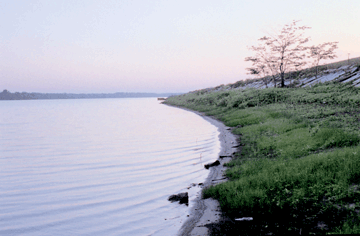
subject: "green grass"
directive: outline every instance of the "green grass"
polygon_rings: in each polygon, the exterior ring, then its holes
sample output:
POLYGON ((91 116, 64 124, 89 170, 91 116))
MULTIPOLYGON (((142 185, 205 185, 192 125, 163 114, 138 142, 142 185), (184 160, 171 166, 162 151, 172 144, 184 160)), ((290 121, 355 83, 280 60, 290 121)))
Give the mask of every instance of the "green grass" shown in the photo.
POLYGON ((299 204, 303 206, 306 202, 314 200, 314 203, 320 200, 324 200, 333 204, 340 203, 343 199, 347 200, 347 197, 352 197, 358 201, 360 198, 360 193, 349 190, 350 185, 359 181, 360 153, 360 147, 339 149, 332 152, 313 154, 300 159, 269 159, 263 158, 259 159, 249 160, 228 170, 227 174, 233 180, 207 189, 204 193, 206 197, 215 197, 220 200, 221 205, 226 211, 236 214, 249 215, 253 214, 255 209, 259 212, 270 212, 291 206, 296 210, 295 214, 302 209, 296 209, 299 204))
POLYGON ((347 220, 343 225, 334 229, 334 232, 328 233, 329 234, 360 234, 360 218, 358 215, 354 214, 355 215, 352 215, 351 219, 347 220))
MULTIPOLYGON (((360 206, 357 202, 360 200, 360 168, 360 107, 359 89, 346 84, 326 83, 307 88, 288 89, 274 88, 258 90, 252 89, 215 92, 198 91, 194 93, 169 98, 166 103, 204 112, 221 120, 228 126, 236 127, 233 132, 241 136, 242 149, 227 166, 229 167, 226 174, 230 181, 203 190, 204 197, 212 197, 218 199, 223 211, 230 218, 253 216, 257 225, 250 229, 233 223, 232 227, 242 228, 242 234, 251 234, 256 229, 260 235, 265 232, 280 233, 314 233, 358 233, 360 229, 359 219, 355 212, 360 206), (321 229, 317 226, 323 222, 327 227, 321 229), (355 203, 351 208, 346 206, 355 203)), ((221 229, 219 235, 225 230, 226 223, 221 229)))
POLYGON ((347 64, 354 65, 360 65, 360 57, 356 57, 358 58, 353 58, 348 61, 349 60, 345 60, 341 61, 328 64, 323 66, 324 67, 331 69, 336 69, 342 66, 349 65, 347 64))

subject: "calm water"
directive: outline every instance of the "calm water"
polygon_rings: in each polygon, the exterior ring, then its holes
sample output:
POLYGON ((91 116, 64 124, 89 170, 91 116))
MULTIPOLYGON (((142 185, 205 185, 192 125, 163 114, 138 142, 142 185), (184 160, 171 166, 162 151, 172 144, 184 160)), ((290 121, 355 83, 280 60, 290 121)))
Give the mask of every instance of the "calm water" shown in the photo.
POLYGON ((201 188, 195 187, 187 189, 191 183, 203 182, 208 174, 208 170, 204 169, 203 164, 215 160, 220 149, 217 128, 195 114, 179 109, 160 104, 155 98, 56 100, 0 101, 0 235, 175 235, 185 220, 192 202, 187 206, 167 201, 168 195, 188 191, 192 201, 201 188))

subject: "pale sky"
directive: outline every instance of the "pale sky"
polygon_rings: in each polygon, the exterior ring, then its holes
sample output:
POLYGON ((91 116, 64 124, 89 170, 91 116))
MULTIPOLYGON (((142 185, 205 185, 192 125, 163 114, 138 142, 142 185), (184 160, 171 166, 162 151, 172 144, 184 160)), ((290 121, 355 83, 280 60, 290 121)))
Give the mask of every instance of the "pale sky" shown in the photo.
POLYGON ((360 57, 360 0, 221 0, 132 0, 0 0, 0 90, 7 89, 11 91, 86 93, 141 92, 186 92, 198 89, 231 83, 251 77, 244 68, 251 66, 244 58, 253 54, 246 47, 257 44, 257 39, 265 35, 272 29, 278 29, 294 20, 302 20, 297 24, 313 27, 305 33, 312 39, 309 45, 314 45, 324 42, 338 41, 337 60, 347 59, 349 52, 351 57, 360 57))

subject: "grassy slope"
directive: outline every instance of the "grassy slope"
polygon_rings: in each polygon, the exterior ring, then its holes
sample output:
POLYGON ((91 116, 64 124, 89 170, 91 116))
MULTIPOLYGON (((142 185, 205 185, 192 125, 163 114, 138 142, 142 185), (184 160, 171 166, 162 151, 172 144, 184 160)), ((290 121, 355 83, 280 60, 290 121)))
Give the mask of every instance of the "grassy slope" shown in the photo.
MULTIPOLYGON (((285 80, 292 79, 291 87, 298 87, 302 85, 303 80, 308 79, 315 76, 318 69, 318 76, 320 77, 325 74, 329 73, 329 70, 336 70, 344 66, 358 67, 358 71, 360 68, 360 57, 357 58, 353 58, 348 61, 348 60, 339 61, 332 63, 324 65, 320 65, 317 70, 317 67, 312 67, 296 72, 290 72, 285 74, 285 80)), ((222 85, 218 86, 214 88, 207 88, 208 91, 222 89, 232 88, 232 89, 240 87, 245 87, 255 82, 263 81, 264 78, 252 78, 254 79, 249 79, 238 81, 232 84, 222 85)), ((277 76, 277 84, 279 84, 279 76, 277 76)), ((268 79, 270 83, 270 78, 268 78, 268 79)), ((273 86, 268 86, 271 87, 273 86)))
POLYGON ((227 125, 235 128, 233 132, 241 135, 242 149, 228 165, 227 175, 230 181, 205 189, 203 193, 205 197, 213 197, 219 200, 223 211, 230 219, 249 216, 254 217, 254 221, 245 225, 230 221, 218 227, 212 234, 226 234, 228 227, 237 229, 239 234, 290 233, 360 233, 360 219, 357 215, 360 197, 360 149, 360 132, 359 128, 360 112, 360 89, 344 84, 325 83, 308 88, 287 89, 273 88, 258 90, 251 89, 214 92, 199 91, 166 99, 166 103, 204 112, 221 120, 227 125))

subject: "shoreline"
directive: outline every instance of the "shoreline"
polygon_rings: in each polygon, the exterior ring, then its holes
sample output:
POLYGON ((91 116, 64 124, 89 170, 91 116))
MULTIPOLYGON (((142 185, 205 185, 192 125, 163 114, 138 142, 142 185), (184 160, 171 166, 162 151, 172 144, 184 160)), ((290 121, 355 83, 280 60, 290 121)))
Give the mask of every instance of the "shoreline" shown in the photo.
MULTIPOLYGON (((218 137, 221 145, 220 151, 218 154, 218 159, 221 165, 210 167, 210 172, 204 182, 204 188, 224 182, 228 181, 223 175, 226 169, 223 164, 228 162, 233 158, 233 153, 237 151, 239 147, 233 147, 238 145, 238 136, 231 133, 231 128, 226 126, 220 121, 212 117, 204 115, 203 113, 191 110, 186 108, 165 104, 166 105, 186 110, 195 113, 218 128, 219 133, 220 133, 218 137), (227 157, 220 158, 220 156, 229 156, 227 157)), ((177 235, 182 236, 188 236, 209 235, 209 229, 204 225, 212 223, 217 223, 220 219, 222 213, 218 201, 212 198, 204 199, 202 198, 202 194, 196 197, 194 206, 190 210, 189 218, 183 223, 177 235)))

